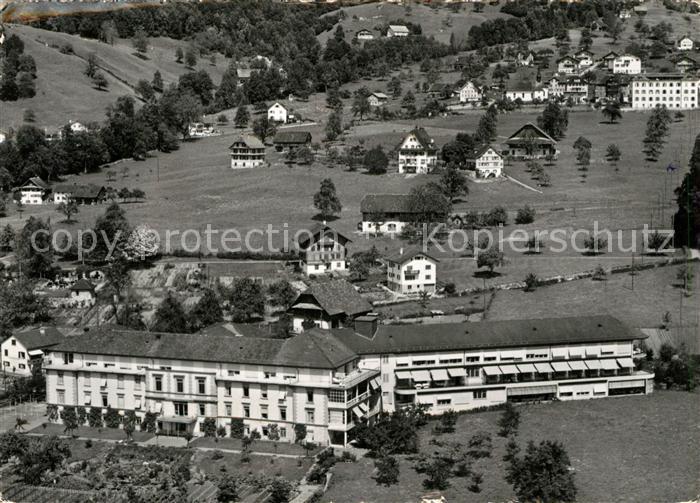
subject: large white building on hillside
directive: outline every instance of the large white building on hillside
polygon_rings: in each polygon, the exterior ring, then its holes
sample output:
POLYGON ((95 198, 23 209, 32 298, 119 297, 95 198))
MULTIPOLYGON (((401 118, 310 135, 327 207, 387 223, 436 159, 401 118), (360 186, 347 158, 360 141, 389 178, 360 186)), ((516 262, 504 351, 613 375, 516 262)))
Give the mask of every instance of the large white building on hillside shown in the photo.
POLYGON ((148 411, 157 414, 157 424, 162 434, 181 435, 189 432, 199 436, 204 418, 214 418, 219 426, 230 428, 232 420, 243 421, 247 433, 257 429, 265 440, 271 424, 277 425, 283 441, 294 441, 294 424, 305 424, 308 440, 331 445, 348 445, 357 422, 372 417, 382 409, 389 412, 408 404, 426 404, 431 414, 496 405, 507 401, 592 399, 625 394, 647 394, 653 390, 653 374, 635 370, 633 341, 644 336, 611 316, 586 316, 570 318, 411 325, 379 325, 375 316, 358 316, 353 327, 327 330, 311 329, 287 339, 224 335, 161 334, 100 327, 67 339, 49 349, 44 361, 47 383, 47 403, 62 408, 68 406, 135 411, 140 421, 148 411))
POLYGON ((632 108, 641 110, 654 108, 663 105, 670 109, 698 109, 700 86, 700 77, 677 74, 646 74, 635 78, 631 81, 631 102, 632 108))

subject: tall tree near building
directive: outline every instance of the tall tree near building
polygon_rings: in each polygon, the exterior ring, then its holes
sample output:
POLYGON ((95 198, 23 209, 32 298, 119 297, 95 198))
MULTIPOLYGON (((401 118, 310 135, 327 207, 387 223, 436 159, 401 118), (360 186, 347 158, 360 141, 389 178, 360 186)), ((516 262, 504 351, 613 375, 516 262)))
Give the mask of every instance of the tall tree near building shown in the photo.
POLYGON ((602 110, 603 115, 605 116, 609 123, 613 124, 623 116, 620 109, 620 104, 616 101, 607 103, 602 110))
POLYGON ((573 474, 570 470, 570 461, 564 448, 559 442, 543 441, 537 446, 530 440, 523 456, 517 456, 517 448, 509 450, 509 458, 506 470, 506 480, 513 485, 514 492, 521 501, 563 502, 575 502, 577 491, 573 474))
POLYGON ((223 321, 223 312, 219 298, 214 290, 207 288, 202 295, 193 309, 190 314, 194 330, 199 330, 203 328, 214 324, 223 321))
POLYGON ((440 185, 443 187, 444 195, 451 201, 460 196, 468 194, 468 189, 467 180, 465 176, 462 172, 451 165, 449 165, 443 172, 440 179, 440 185))
POLYGON ((225 294, 230 306, 230 312, 233 320, 237 322, 247 322, 264 315, 265 301, 265 295, 263 290, 261 284, 250 278, 241 278, 235 280, 225 294))
POLYGON ((152 330, 156 332, 185 333, 188 331, 188 326, 187 317, 181 303, 169 292, 165 298, 158 307, 155 313, 154 320, 154 324, 152 330))
POLYGON ((131 232, 131 228, 126 217, 125 213, 118 204, 112 203, 96 221, 94 231, 97 237, 94 250, 91 254, 94 259, 102 261, 118 256, 118 252, 126 242, 131 232))
POLYGON ((325 130, 327 140, 333 141, 339 137, 343 130, 342 119, 342 107, 340 110, 336 109, 330 115, 327 122, 325 130))
POLYGON ((265 116, 263 116, 255 120, 252 127, 254 134, 264 143, 270 137, 274 136, 276 131, 276 124, 265 116))
POLYGON ((250 119, 250 114, 247 106, 244 102, 238 105, 234 119, 234 123, 236 128, 244 128, 247 126, 250 119))
POLYGON ((364 93, 357 92, 353 100, 352 111, 354 117, 359 115, 359 119, 363 120, 364 116, 370 112, 371 108, 367 95, 364 93))
POLYGON ((69 201, 60 203, 56 208, 56 211, 60 213, 66 217, 65 220, 66 223, 71 223, 72 221, 71 217, 79 212, 79 208, 77 202, 71 198, 69 201))
POLYGON ((47 221, 31 216, 18 235, 15 248, 15 252, 20 263, 23 274, 31 278, 44 277, 49 274, 53 266, 53 253, 51 245, 50 226, 48 220, 47 221))
POLYGON ((314 207, 319 210, 324 220, 341 212, 342 208, 342 205, 337 195, 335 186, 331 178, 327 178, 321 181, 319 191, 314 195, 313 199, 314 207))
POLYGON ((568 111, 564 109, 557 103, 553 102, 549 102, 541 114, 537 119, 537 123, 540 128, 555 139, 559 139, 564 136, 568 127, 568 111))
POLYGON ((389 162, 388 158, 380 145, 379 145, 367 151, 364 157, 363 163, 368 173, 378 175, 386 173, 389 162))

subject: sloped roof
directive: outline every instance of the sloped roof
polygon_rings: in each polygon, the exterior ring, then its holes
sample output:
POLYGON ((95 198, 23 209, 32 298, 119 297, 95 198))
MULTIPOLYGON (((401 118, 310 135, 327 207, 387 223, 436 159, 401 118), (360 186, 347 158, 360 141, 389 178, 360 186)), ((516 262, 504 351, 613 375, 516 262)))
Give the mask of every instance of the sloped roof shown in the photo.
POLYGON ((519 80, 512 83, 509 81, 505 88, 509 91, 527 92, 536 90, 536 88, 531 81, 527 80, 519 80))
POLYGON ((385 258, 388 261, 393 263, 402 264, 412 259, 417 255, 425 256, 430 258, 436 262, 440 261, 430 253, 423 250, 422 247, 414 246, 407 249, 398 250, 385 258))
POLYGON ((21 188, 33 186, 40 188, 44 190, 48 190, 50 189, 49 185, 45 182, 39 177, 31 177, 19 188, 21 188))
POLYGON ((380 99, 386 99, 390 98, 384 93, 380 92, 374 92, 370 94, 372 95, 370 96, 374 96, 380 99))
POLYGON ((237 71, 237 77, 240 79, 247 79, 251 77, 252 72, 257 70, 246 68, 238 68, 237 71))
POLYGON ((348 282, 344 280, 330 280, 322 281, 312 282, 307 290, 300 293, 292 304, 292 308, 298 304, 307 303, 311 302, 321 307, 324 311, 330 315, 335 315, 344 314, 349 316, 353 316, 366 313, 372 311, 372 305, 360 295, 358 291, 348 282))
POLYGON ((618 341, 627 341, 644 338, 643 333, 631 328, 612 316, 601 315, 523 320, 515 320, 407 325, 379 325, 376 334, 371 339, 358 334, 349 329, 336 329, 332 332, 349 347, 359 354, 426 352, 444 350, 463 350, 514 347, 618 341))
POLYGON ((275 135, 273 141, 276 144, 293 144, 308 143, 312 141, 312 136, 310 132, 306 131, 278 131, 275 135))
POLYGON ((237 143, 243 143, 247 148, 254 149, 264 149, 265 147, 264 145, 256 136, 248 134, 240 134, 229 148, 229 149, 233 149, 237 143))
POLYGON ((204 328, 199 331, 200 334, 214 336, 245 337, 270 338, 271 334, 270 329, 270 325, 264 325, 253 323, 244 323, 222 322, 204 328))
POLYGON ((404 25, 389 25, 389 30, 390 28, 393 32, 402 33, 407 33, 409 32, 408 28, 404 25))
POLYGON ((215 362, 277 365, 331 369, 336 368, 356 358, 356 354, 330 332, 312 329, 287 339, 266 338, 258 336, 236 336, 232 334, 213 335, 208 333, 188 334, 141 332, 114 326, 103 326, 66 339, 51 349, 55 351, 91 354, 215 362))
POLYGON ((347 237, 324 223, 315 223, 308 231, 308 233, 303 233, 302 237, 299 239, 298 244, 299 248, 303 250, 309 245, 311 241, 316 242, 318 238, 322 233, 326 236, 330 237, 337 241, 343 245, 351 240, 347 237))
POLYGON ((81 278, 69 288, 71 289, 69 290, 78 292, 83 291, 90 291, 94 293, 95 287, 92 283, 85 279, 81 278))
POLYGON ((434 143, 432 138, 423 127, 416 127, 407 134, 407 136, 414 135, 423 148, 428 149, 435 149, 434 143))
POLYGON ((59 351, 89 354, 114 355, 150 358, 148 357, 196 361, 229 362, 263 364, 272 362, 282 346, 283 340, 246 337, 233 337, 225 335, 183 334, 145 332, 125 329, 112 326, 102 326, 91 330, 82 334, 67 338, 52 349, 59 351))
POLYGON ((516 143, 520 143, 524 141, 529 141, 533 140, 538 143, 548 143, 553 145, 557 142, 539 127, 532 123, 527 123, 518 130, 506 140, 506 144, 516 143))
POLYGON ((53 188, 53 192, 58 193, 64 193, 68 194, 74 198, 85 199, 95 199, 99 197, 101 193, 105 190, 104 186, 100 186, 93 184, 84 185, 72 184, 58 184, 53 188))
POLYGON ((619 56, 619 54, 614 51, 611 51, 601 57, 601 59, 613 59, 619 56))
POLYGON ((574 63, 577 63, 577 60, 573 57, 569 55, 566 55, 556 60, 557 63, 563 62, 568 60, 574 63))
POLYGON ((285 111, 286 109, 286 107, 285 107, 281 104, 278 102, 276 102, 267 109, 269 110, 275 107, 279 107, 284 109, 285 111))
POLYGON ((360 204, 360 210, 363 214, 368 213, 412 213, 413 211, 410 206, 410 196, 407 194, 368 194, 363 197, 360 204))
POLYGON ((298 365, 298 362, 304 362, 304 365, 314 368, 322 368, 335 369, 357 358, 357 354, 350 349, 342 342, 327 331, 313 328, 285 340, 282 347, 275 358, 274 363, 278 365, 298 365))
POLYGON ((28 351, 53 346, 63 341, 65 337, 59 330, 54 327, 43 327, 31 328, 16 332, 11 336, 20 342, 28 351))
POLYGON ((501 153, 496 148, 489 144, 482 144, 474 150, 470 156, 470 159, 477 159, 484 155, 491 148, 497 155, 501 156, 501 153))

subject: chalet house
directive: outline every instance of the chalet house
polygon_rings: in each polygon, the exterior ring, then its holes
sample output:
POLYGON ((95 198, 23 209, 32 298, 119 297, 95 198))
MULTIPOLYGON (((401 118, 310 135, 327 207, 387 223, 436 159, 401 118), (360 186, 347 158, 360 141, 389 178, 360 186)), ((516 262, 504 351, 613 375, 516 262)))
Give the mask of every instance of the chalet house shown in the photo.
POLYGON ((443 83, 435 83, 430 86, 428 91, 428 95, 432 98, 441 99, 448 99, 452 97, 453 91, 453 84, 443 83))
POLYGON ((675 67, 678 72, 683 73, 687 73, 692 71, 696 69, 697 65, 696 61, 691 58, 687 56, 681 56, 675 63, 675 67))
POLYGON ((366 29, 363 29, 356 32, 355 38, 358 40, 371 40, 375 39, 373 34, 370 30, 366 29))
POLYGON ((410 206, 410 197, 405 194, 367 194, 361 201, 361 205, 362 221, 360 230, 364 233, 372 234, 387 233, 400 233, 405 225, 414 220, 414 213, 410 206))
POLYGON ((79 204, 89 205, 102 203, 106 198, 106 191, 105 187, 92 184, 87 185, 67 184, 59 184, 54 186, 52 191, 54 204, 66 203, 72 200, 79 204))
POLYGON ((474 150, 467 160, 466 168, 473 171, 476 178, 498 178, 502 176, 504 162, 503 157, 493 146, 486 144, 474 150))
POLYGON ((590 51, 586 50, 582 50, 575 53, 574 56, 578 62, 579 69, 583 69, 592 66, 594 62, 593 60, 594 54, 590 51))
POLYGON ((563 74, 574 74, 578 72, 579 68, 578 60, 571 56, 565 56, 557 60, 557 72, 563 74))
POLYGON ((616 57, 613 63, 613 73, 618 74, 636 75, 642 73, 641 59, 636 56, 627 54, 616 57))
POLYGON ((604 55, 600 60, 602 64, 607 70, 612 71, 614 70, 614 60, 620 56, 615 51, 611 51, 604 55))
POLYGON ((315 224, 297 243, 302 256, 301 263, 303 271, 307 276, 321 274, 346 271, 346 245, 352 240, 324 224, 315 224))
POLYGON ((357 316, 353 326, 328 330, 310 329, 286 339, 222 335, 150 333, 102 326, 66 339, 46 351, 43 367, 46 373, 47 404, 56 405, 60 414, 65 406, 133 411, 141 421, 147 412, 157 413, 157 425, 162 434, 182 435, 188 433, 201 436, 204 418, 212 418, 230 435, 231 417, 242 420, 246 436, 255 431, 267 440, 271 424, 276 425, 282 442, 310 441, 323 445, 346 446, 354 437, 355 423, 370 420, 382 410, 390 413, 410 404, 424 403, 430 415, 439 415, 448 410, 462 411, 507 403, 553 400, 586 400, 653 392, 654 373, 634 369, 635 346, 646 336, 607 315, 560 318, 405 325, 380 325, 376 316, 357 316), (306 439, 295 439, 293 424, 306 425, 306 439))
POLYGON ((265 145, 256 137, 249 134, 241 134, 229 147, 231 159, 231 169, 238 169, 254 168, 264 165, 265 161, 265 145))
POLYGON ((390 290, 402 295, 411 295, 423 292, 434 293, 436 289, 437 277, 437 264, 438 260, 418 247, 407 250, 401 249, 385 259, 387 266, 387 285, 390 290))
POLYGON ((406 37, 410 34, 409 30, 406 26, 402 25, 390 25, 387 30, 386 36, 387 38, 398 37, 406 37))
POLYGON ((386 94, 379 92, 374 92, 368 96, 368 101, 371 107, 378 107, 386 103, 390 99, 386 94))
POLYGON ((92 283, 85 279, 80 279, 70 287, 70 304, 77 305, 83 307, 89 307, 94 305, 96 300, 95 287, 92 283))
POLYGON ((428 174, 437 164, 437 156, 438 150, 434 143, 434 141, 425 130, 424 128, 414 128, 404 139, 399 147, 398 162, 398 173, 405 173, 428 174))
POLYGON ((471 81, 467 81, 459 90, 459 99, 460 103, 471 103, 480 102, 483 96, 482 91, 476 84, 471 81))
POLYGON ((516 159, 535 159, 544 158, 550 155, 556 156, 558 152, 556 148, 556 141, 550 136, 537 126, 531 123, 527 123, 518 130, 505 141, 505 153, 516 159))
POLYGON ((14 333, 0 345, 1 356, 3 372, 24 376, 30 376, 34 365, 41 363, 45 350, 57 344, 63 340, 63 334, 53 327, 40 327, 22 330, 14 333))
POLYGON ((531 51, 527 53, 518 52, 516 59, 517 66, 526 66, 528 67, 534 64, 535 60, 535 54, 531 51))
POLYGON ((287 109, 278 102, 276 102, 268 109, 267 114, 268 120, 279 123, 286 123, 288 118, 288 114, 287 109))
POLYGON ((686 36, 676 42, 676 46, 677 50, 682 51, 689 51, 693 50, 694 46, 694 41, 690 37, 686 36))
POLYGON ((294 332, 299 333, 305 330, 304 324, 310 325, 312 323, 319 328, 324 329, 338 328, 350 324, 354 318, 370 313, 372 309, 371 304, 361 296, 352 284, 344 280, 312 281, 309 288, 299 294, 287 312, 292 317, 292 325, 294 332))
POLYGON ((32 177, 26 182, 14 191, 19 194, 19 201, 24 205, 42 205, 47 199, 51 192, 50 186, 39 177, 32 177))
POLYGON ((513 84, 508 84, 504 94, 506 99, 513 101, 519 101, 523 103, 534 103, 546 101, 549 96, 547 88, 540 85, 534 86, 529 81, 520 81, 513 84))
POLYGON ((312 139, 311 133, 307 131, 278 131, 275 135, 273 141, 276 150, 279 152, 295 150, 301 147, 310 146, 312 139))

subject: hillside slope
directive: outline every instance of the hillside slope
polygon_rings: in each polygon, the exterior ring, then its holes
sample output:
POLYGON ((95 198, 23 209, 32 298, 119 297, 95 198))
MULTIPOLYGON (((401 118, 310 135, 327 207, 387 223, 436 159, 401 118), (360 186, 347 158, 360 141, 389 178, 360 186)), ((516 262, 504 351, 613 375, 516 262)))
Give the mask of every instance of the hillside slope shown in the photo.
MULTIPOLYGON (((359 29, 367 29, 373 32, 375 37, 379 36, 378 27, 392 21, 401 19, 405 21, 421 25, 423 32, 426 36, 433 36, 440 42, 449 43, 451 33, 455 33, 457 40, 464 40, 470 28, 491 19, 511 17, 506 14, 500 13, 498 6, 486 5, 482 13, 475 13, 470 5, 461 5, 458 13, 444 6, 437 8, 432 8, 422 4, 413 4, 409 7, 395 4, 383 3, 373 3, 346 7, 341 8, 347 16, 341 23, 349 41, 359 29)), ((332 35, 333 29, 321 34, 317 37, 322 44, 332 35)), ((334 11, 326 15, 331 15, 338 11, 334 11)))
MULTIPOLYGON (((9 34, 15 33, 21 37, 25 44, 25 52, 33 56, 38 64, 37 95, 31 99, 0 103, 0 128, 18 127, 22 122, 22 116, 25 109, 33 109, 37 116, 37 125, 41 127, 58 127, 72 119, 84 122, 103 120, 106 107, 122 95, 134 95, 133 86, 141 79, 151 80, 155 71, 160 71, 166 85, 177 81, 179 76, 189 71, 184 65, 176 63, 174 55, 177 47, 186 48, 188 42, 162 38, 151 38, 146 60, 136 56, 130 40, 119 39, 112 45, 77 36, 43 30, 23 25, 5 25, 9 34), (96 54, 98 63, 109 82, 109 88, 105 91, 98 91, 84 74, 85 60, 91 52, 96 54), (66 44, 73 48, 74 54, 62 54, 58 49, 66 44)), ((207 71, 217 85, 229 62, 219 55, 214 66, 207 60, 200 60, 195 68, 207 71)))

